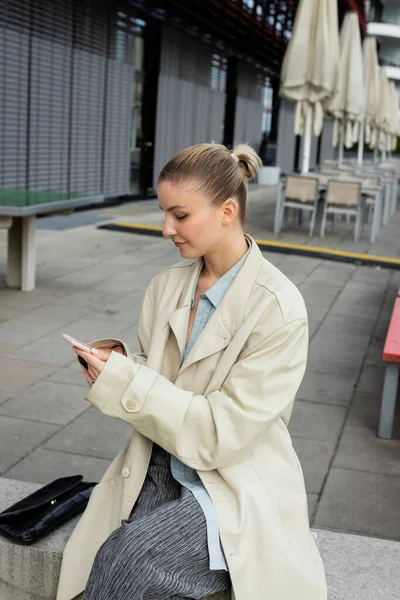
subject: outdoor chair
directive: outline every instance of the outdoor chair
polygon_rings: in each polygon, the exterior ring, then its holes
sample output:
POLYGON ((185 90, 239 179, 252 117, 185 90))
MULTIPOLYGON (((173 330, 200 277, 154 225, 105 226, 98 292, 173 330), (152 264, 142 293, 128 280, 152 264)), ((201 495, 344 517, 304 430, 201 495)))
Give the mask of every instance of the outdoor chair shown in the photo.
MULTIPOLYGON (((362 183, 363 187, 381 187, 381 181, 380 177, 370 174, 366 175, 356 170, 354 172, 354 177, 362 178, 362 183)), ((369 224, 372 222, 372 214, 375 206, 376 200, 376 194, 367 191, 362 193, 366 200, 366 204, 368 209, 368 215, 367 220, 369 224)))
POLYGON ((326 222, 328 214, 337 215, 355 216, 354 241, 358 240, 361 232, 362 222, 362 208, 361 183, 359 182, 340 180, 329 180, 324 201, 323 213, 321 225, 321 238, 325 235, 326 222))
POLYGON ((307 211, 311 213, 311 218, 309 232, 309 236, 313 235, 315 224, 318 205, 318 179, 314 177, 306 177, 299 175, 287 175, 286 182, 284 189, 280 188, 276 204, 274 229, 274 233, 279 233, 284 225, 285 213, 285 208, 292 208, 301 211, 307 211))

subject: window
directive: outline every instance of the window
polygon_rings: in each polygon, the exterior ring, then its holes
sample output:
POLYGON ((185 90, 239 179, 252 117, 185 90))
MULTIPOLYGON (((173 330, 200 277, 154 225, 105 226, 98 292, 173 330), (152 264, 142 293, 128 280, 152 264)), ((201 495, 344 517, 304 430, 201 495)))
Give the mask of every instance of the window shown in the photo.
POLYGON ((210 85, 211 89, 220 91, 225 93, 226 87, 227 65, 227 58, 221 56, 217 54, 213 54, 211 64, 211 78, 210 85))

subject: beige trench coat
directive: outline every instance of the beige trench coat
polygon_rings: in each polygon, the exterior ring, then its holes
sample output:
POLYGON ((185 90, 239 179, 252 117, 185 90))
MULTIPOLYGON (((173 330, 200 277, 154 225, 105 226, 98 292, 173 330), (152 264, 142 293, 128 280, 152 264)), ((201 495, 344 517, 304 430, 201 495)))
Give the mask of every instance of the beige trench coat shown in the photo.
MULTIPOLYGON (((325 600, 327 595, 323 565, 309 530, 306 493, 300 464, 293 449, 287 426, 295 395, 305 372, 308 342, 308 324, 304 302, 297 288, 277 269, 264 258, 254 240, 247 259, 183 364, 181 360, 186 341, 192 291, 202 260, 181 262, 160 274, 150 284, 144 298, 138 332, 142 353, 130 357, 113 352, 86 399, 107 415, 123 419, 132 425, 133 434, 129 444, 115 459, 93 492, 88 505, 65 548, 57 600, 68 600, 83 592, 97 551, 106 538, 128 517, 143 485, 151 454, 153 441, 196 470, 215 505, 219 520, 221 540, 232 580, 232 597, 236 600, 325 600)), ((108 346, 111 340, 100 340, 96 346, 108 346)))

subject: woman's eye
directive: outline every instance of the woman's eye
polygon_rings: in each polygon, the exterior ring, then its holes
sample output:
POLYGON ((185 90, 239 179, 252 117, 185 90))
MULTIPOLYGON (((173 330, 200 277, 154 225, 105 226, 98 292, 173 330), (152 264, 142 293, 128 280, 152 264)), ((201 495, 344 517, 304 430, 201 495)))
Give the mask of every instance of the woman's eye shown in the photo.
POLYGON ((177 219, 180 220, 184 219, 188 216, 186 215, 182 215, 184 216, 176 216, 177 219))

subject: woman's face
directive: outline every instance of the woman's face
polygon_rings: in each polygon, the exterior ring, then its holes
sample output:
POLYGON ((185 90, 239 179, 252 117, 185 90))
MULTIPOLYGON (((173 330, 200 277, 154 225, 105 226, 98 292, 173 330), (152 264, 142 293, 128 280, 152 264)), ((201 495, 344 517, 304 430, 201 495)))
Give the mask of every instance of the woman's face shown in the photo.
MULTIPOLYGON (((158 195, 160 207, 165 212, 165 220, 163 228, 163 235, 171 239, 179 249, 182 257, 190 259, 206 255, 216 249, 225 235, 226 227, 232 220, 232 204, 228 201, 217 208, 213 206, 208 198, 196 192, 185 189, 164 181, 158 185, 158 195)), ((233 212, 237 212, 234 205, 233 212)))

